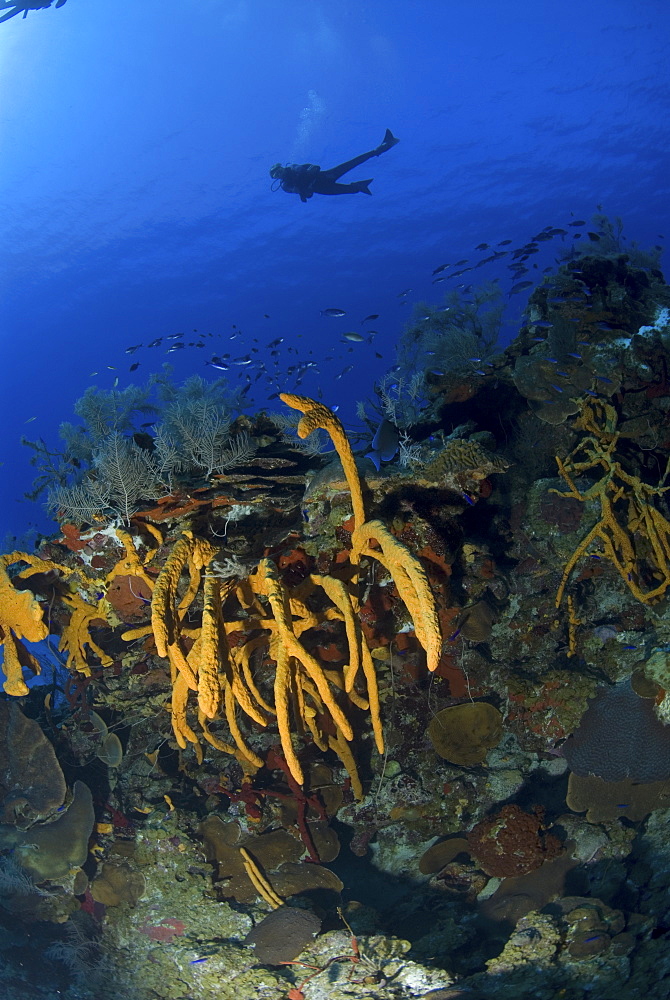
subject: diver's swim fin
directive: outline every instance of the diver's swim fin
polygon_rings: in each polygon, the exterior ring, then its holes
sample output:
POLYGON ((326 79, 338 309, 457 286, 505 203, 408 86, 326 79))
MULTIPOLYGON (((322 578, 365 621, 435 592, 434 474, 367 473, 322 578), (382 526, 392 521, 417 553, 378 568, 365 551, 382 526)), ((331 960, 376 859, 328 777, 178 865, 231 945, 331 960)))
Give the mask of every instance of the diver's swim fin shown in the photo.
POLYGON ((373 182, 373 178, 354 182, 355 186, 355 193, 362 192, 367 194, 372 195, 368 185, 373 182))
POLYGON ((386 129, 383 141, 378 148, 378 150, 380 153, 385 151, 391 148, 401 140, 394 136, 390 129, 386 129))

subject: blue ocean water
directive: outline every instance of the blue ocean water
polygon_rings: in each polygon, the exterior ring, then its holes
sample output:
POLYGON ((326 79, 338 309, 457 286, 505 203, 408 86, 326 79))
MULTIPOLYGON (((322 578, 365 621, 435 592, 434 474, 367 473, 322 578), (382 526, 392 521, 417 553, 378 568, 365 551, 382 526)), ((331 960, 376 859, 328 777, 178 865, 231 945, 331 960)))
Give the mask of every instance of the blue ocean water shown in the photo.
MULTIPOLYGON (((268 394, 295 385, 287 368, 312 360, 299 391, 320 396, 353 426, 355 406, 394 363, 394 346, 417 300, 440 304, 445 290, 461 282, 497 279, 506 295, 514 282, 503 257, 470 274, 432 285, 432 270, 444 263, 482 258, 475 246, 510 240, 512 250, 548 226, 563 228, 573 219, 589 220, 598 205, 643 246, 658 244, 668 229, 669 74, 667 61, 670 9, 662 0, 566 2, 363 2, 240 0, 151 0, 122 4, 101 0, 69 0, 0 22, 0 68, 2 93, 0 186, 2 379, 1 534, 53 527, 40 504, 22 499, 34 476, 21 435, 57 446, 59 422, 72 419, 73 402, 92 384, 104 389, 141 382, 170 360, 176 382, 192 374, 221 375, 204 363, 213 356, 253 357, 253 365, 228 372, 232 382, 254 381, 246 396, 249 412, 265 404, 268 394), (372 195, 300 198, 271 188, 270 165, 295 161, 331 167, 379 144, 387 127, 401 140, 389 153, 356 169, 343 180, 373 178, 372 195), (180 333, 193 345, 168 354, 166 337, 180 333), (283 337, 276 367, 267 344, 283 337), (344 331, 366 334, 359 344, 342 339, 344 331), (323 316, 330 307, 345 311, 342 317, 323 316), (279 377, 266 380, 263 365, 279 377)), ((528 278, 536 278, 575 234, 573 229, 544 246, 528 278)), ((509 296, 504 336, 515 335, 528 291, 509 296)))
MULTIPOLYGON (((265 764, 257 780, 207 745, 202 768, 190 746, 178 760, 168 714, 169 676, 148 642, 149 591, 120 571, 121 522, 87 533, 84 547, 44 546, 76 570, 28 584, 12 570, 8 603, 34 595, 51 634, 29 646, 42 670, 27 695, 0 697, 0 771, 11 776, 35 758, 14 751, 20 709, 34 725, 56 752, 70 794, 45 823, 22 829, 20 782, 2 789, 0 831, 0 1000, 77 1000, 271 996, 310 1000, 365 988, 365 995, 527 997, 611 1000, 608 983, 622 983, 621 996, 663 998, 669 978, 667 893, 667 782, 646 807, 634 797, 668 772, 668 728, 655 715, 670 669, 666 604, 645 602, 656 586, 665 601, 667 561, 652 552, 619 491, 615 539, 633 540, 635 569, 612 571, 612 547, 586 546, 572 575, 565 536, 578 530, 586 479, 573 488, 575 452, 553 480, 552 422, 536 419, 523 461, 506 439, 503 465, 459 487, 461 537, 447 531, 453 495, 442 489, 430 513, 439 586, 442 669, 428 679, 407 618, 382 625, 384 581, 368 576, 367 641, 376 653, 388 750, 368 761, 369 736, 353 743, 366 786, 359 812, 346 777, 331 816, 322 816, 311 770, 309 803, 286 777, 276 750, 251 730, 265 764), (395 970, 335 947, 315 965, 280 970, 293 977, 252 988, 236 966, 250 921, 243 898, 221 907, 200 819, 240 823, 251 839, 282 822, 314 855, 300 808, 307 804, 344 848, 329 861, 346 886, 324 922, 324 939, 343 901, 357 934, 410 938, 425 972, 395 970), (441 712, 474 704, 505 720, 489 766, 441 754, 428 731, 441 712), (537 872, 558 858, 562 882, 546 889, 554 909, 516 925, 515 890, 509 887, 509 929, 495 928, 495 890, 516 879, 515 822, 537 872), (39 866, 40 838, 78 810, 85 836, 71 868, 86 867, 63 893, 39 866), (129 857, 135 868, 120 909, 99 885, 105 861, 129 857), (439 884, 411 880, 441 871, 421 862, 452 837, 471 867, 457 862, 439 884), (625 787, 599 814, 594 785, 567 786, 566 761, 575 776, 625 787), (424 993, 451 975, 480 975, 494 961, 490 982, 424 993), (501 504, 492 492, 507 467, 519 473, 501 504), (73 645, 56 648, 78 612, 85 617, 73 645), (503 831, 492 857, 485 853, 490 830, 503 831), (105 744, 123 737, 123 759, 105 744), (565 831, 562 845, 547 831, 555 823, 565 831), (105 619, 95 603, 110 594, 105 619)), ((598 243, 604 217, 623 221, 623 242, 661 250, 669 233, 670 7, 660 0, 472 0, 340 0, 127 0, 0 0, 0 302, 1 370, 0 539, 31 551, 25 532, 55 532, 42 501, 25 499, 36 472, 23 436, 56 453, 60 428, 85 392, 139 386, 170 364, 170 381, 226 378, 248 414, 281 408, 280 391, 305 393, 336 409, 359 452, 371 447, 377 461, 396 455, 397 428, 385 453, 384 423, 361 444, 358 406, 395 370, 398 344, 412 317, 441 306, 457 290, 466 301, 480 283, 497 283, 505 306, 500 346, 517 337, 529 296, 578 240, 598 243), (367 151, 380 153, 340 178, 361 190, 299 198, 275 164, 319 165, 323 172, 367 151)), ((587 372, 582 401, 599 400, 599 448, 613 444, 625 423, 617 468, 646 486, 647 540, 668 542, 663 465, 667 414, 667 307, 639 353, 629 349, 633 330, 588 318, 590 286, 578 279, 582 325, 594 336, 556 359, 525 345, 505 396, 511 419, 499 422, 503 438, 527 401, 559 407, 577 369, 587 372), (620 371, 600 365, 596 330, 611 344, 628 338, 620 371), (621 385, 624 404, 617 415, 610 403, 621 385), (544 399, 528 391, 544 379, 544 399)), ((236 520, 256 562, 266 538, 241 488, 234 504, 211 506, 207 537, 223 540, 215 571, 226 577, 236 520)), ((403 488, 381 514, 419 550, 411 521, 412 495, 403 488)), ((294 518, 316 548, 322 511, 303 500, 300 474, 294 518)), ((484 443, 491 424, 492 378, 465 415, 485 405, 484 443)), ((339 658, 325 634, 311 639, 328 672, 339 658)), ((160 539, 164 563, 178 527, 167 522, 141 545, 160 539)), ((254 667, 270 690, 275 664, 259 645, 254 667)), ((294 740, 306 763, 325 766, 303 734, 294 740)), ((553 320, 536 318, 529 344, 543 340, 553 320)), ((268 628, 243 606, 248 622, 247 638, 268 628)), ((193 641, 197 604, 182 636, 193 641)), ((555 451, 568 453, 569 429, 555 451)), ((602 449, 586 470, 600 470, 602 449)))

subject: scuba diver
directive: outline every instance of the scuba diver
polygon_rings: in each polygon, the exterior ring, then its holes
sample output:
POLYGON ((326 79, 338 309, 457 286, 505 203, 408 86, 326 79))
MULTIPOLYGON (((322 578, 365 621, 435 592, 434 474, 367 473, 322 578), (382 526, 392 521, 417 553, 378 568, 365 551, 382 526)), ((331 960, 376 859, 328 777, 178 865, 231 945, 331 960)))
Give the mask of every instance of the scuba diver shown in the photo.
MULTIPOLYGON (((10 19, 18 14, 23 13, 23 18, 25 18, 30 10, 35 10, 46 9, 51 7, 53 0, 22 0, 0 0, 0 12, 7 11, 0 18, 0 23, 10 19)), ((56 8, 63 6, 67 0, 57 0, 56 4, 56 8)))
POLYGON ((371 195, 369 185, 374 178, 346 183, 337 183, 341 176, 371 158, 380 155, 391 148, 400 141, 387 129, 382 143, 373 150, 363 153, 339 165, 323 170, 316 164, 288 164, 283 166, 277 162, 270 170, 270 177, 279 182, 276 188, 273 183, 272 191, 280 187, 286 192, 298 194, 303 203, 316 194, 334 195, 361 192, 371 195))

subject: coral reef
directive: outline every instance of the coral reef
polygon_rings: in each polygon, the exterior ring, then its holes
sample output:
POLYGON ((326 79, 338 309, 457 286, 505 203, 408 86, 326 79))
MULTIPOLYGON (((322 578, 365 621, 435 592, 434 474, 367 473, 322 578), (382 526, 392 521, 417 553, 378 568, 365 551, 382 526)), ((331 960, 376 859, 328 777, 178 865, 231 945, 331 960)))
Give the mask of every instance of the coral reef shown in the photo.
POLYGON ((295 419, 240 415, 237 396, 224 384, 193 380, 176 387, 166 373, 148 386, 106 393, 91 389, 76 407, 82 424, 62 427, 63 452, 32 442, 38 482, 61 498, 60 531, 32 552, 13 550, 0 559, 0 624, 5 676, 0 701, 0 922, 12 995, 49 996, 44 968, 64 996, 93 1000, 206 1000, 259 996, 288 1000, 446 996, 515 997, 644 995, 665 1000, 670 974, 666 957, 670 757, 669 486, 670 357, 665 316, 670 297, 655 257, 623 244, 617 229, 600 219, 593 234, 532 290, 520 333, 504 353, 493 354, 500 305, 489 290, 417 314, 399 347, 398 366, 378 387, 375 411, 403 432, 401 452, 374 470, 364 455, 373 419, 357 439, 323 403, 292 393, 281 394, 295 419))

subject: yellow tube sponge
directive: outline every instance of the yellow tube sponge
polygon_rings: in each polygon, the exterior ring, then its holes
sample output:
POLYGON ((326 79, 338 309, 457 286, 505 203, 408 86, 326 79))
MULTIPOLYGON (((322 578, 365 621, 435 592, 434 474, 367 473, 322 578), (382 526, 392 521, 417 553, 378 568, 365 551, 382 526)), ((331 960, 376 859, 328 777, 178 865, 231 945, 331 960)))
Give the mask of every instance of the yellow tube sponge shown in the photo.
POLYGON ((79 594, 63 595, 63 602, 72 608, 72 614, 68 623, 63 630, 59 644, 59 650, 68 652, 67 668, 90 677, 91 671, 87 659, 85 648, 87 644, 93 652, 100 660, 103 666, 110 666, 114 661, 92 639, 89 632, 90 623, 95 619, 105 619, 104 598, 94 605, 88 604, 79 594))
POLYGON ((353 740, 353 732, 350 724, 332 695, 324 670, 315 657, 307 651, 296 635, 290 619, 287 596, 279 579, 276 567, 270 559, 261 559, 257 572, 260 592, 267 596, 272 609, 279 637, 285 649, 289 655, 296 658, 316 687, 323 702, 328 708, 335 723, 340 729, 347 740, 353 740))
POLYGON ((372 520, 356 528, 352 534, 353 553, 358 557, 364 555, 378 560, 389 572, 403 601, 411 614, 417 638, 426 652, 428 670, 432 672, 436 669, 441 655, 442 639, 435 601, 425 573, 419 561, 388 529, 381 521, 372 520), (371 548, 368 543, 371 539, 378 543, 380 550, 371 548))
POLYGON ((583 401, 576 427, 589 432, 565 459, 556 457, 559 472, 569 488, 565 491, 549 490, 561 497, 571 497, 584 503, 598 499, 600 506, 600 518, 580 542, 565 566, 556 597, 556 606, 559 606, 573 570, 579 561, 590 554, 591 546, 601 543, 595 554, 601 553, 612 564, 635 598, 643 604, 652 604, 662 597, 670 586, 670 523, 655 505, 670 487, 663 485, 670 471, 670 458, 658 486, 652 486, 626 470, 616 458, 616 448, 620 434, 616 429, 616 411, 608 403, 603 407, 591 401, 583 401), (602 471, 601 477, 582 492, 575 483, 578 477, 598 469, 602 471))
POLYGON ((220 649, 222 635, 225 635, 222 624, 220 590, 219 581, 213 577, 206 577, 204 587, 202 622, 202 628, 198 641, 197 667, 198 685, 198 707, 207 719, 214 719, 221 705, 223 691, 220 673, 221 660, 220 649))
POLYGON ((168 646, 175 642, 178 632, 178 623, 175 612, 174 603, 179 579, 193 549, 193 536, 191 532, 184 532, 183 536, 175 544, 154 585, 151 609, 152 626, 158 654, 163 657, 168 656, 168 646))
POLYGON ((244 847, 240 847, 239 851, 242 857, 244 867, 247 874, 254 887, 258 893, 274 910, 284 905, 284 900, 275 891, 267 879, 262 873, 258 865, 249 853, 244 847))
POLYGON ((355 526, 359 526, 366 520, 360 479, 351 447, 342 424, 338 417, 327 407, 307 397, 282 392, 279 397, 289 407, 302 411, 304 415, 298 425, 297 432, 299 437, 304 439, 316 429, 323 429, 329 434, 340 459, 351 495, 355 526))
POLYGON ((198 681, 179 644, 181 629, 181 618, 194 598, 199 588, 202 569, 213 557, 217 549, 204 539, 196 539, 190 531, 185 531, 182 536, 175 544, 154 585, 151 606, 151 622, 158 655, 169 658, 173 676, 178 672, 184 675, 190 689, 198 691, 198 681), (190 581, 186 592, 176 607, 178 585, 182 571, 187 564, 189 569, 190 581))
POLYGON ((11 553, 0 558, 0 642, 5 644, 4 670, 6 677, 4 688, 5 693, 14 696, 22 696, 28 694, 28 688, 23 679, 22 665, 26 665, 39 674, 39 664, 25 648, 19 640, 24 638, 31 642, 38 642, 48 636, 48 629, 43 620, 43 609, 30 590, 20 591, 15 589, 7 572, 7 566, 24 559, 23 553, 11 553))

